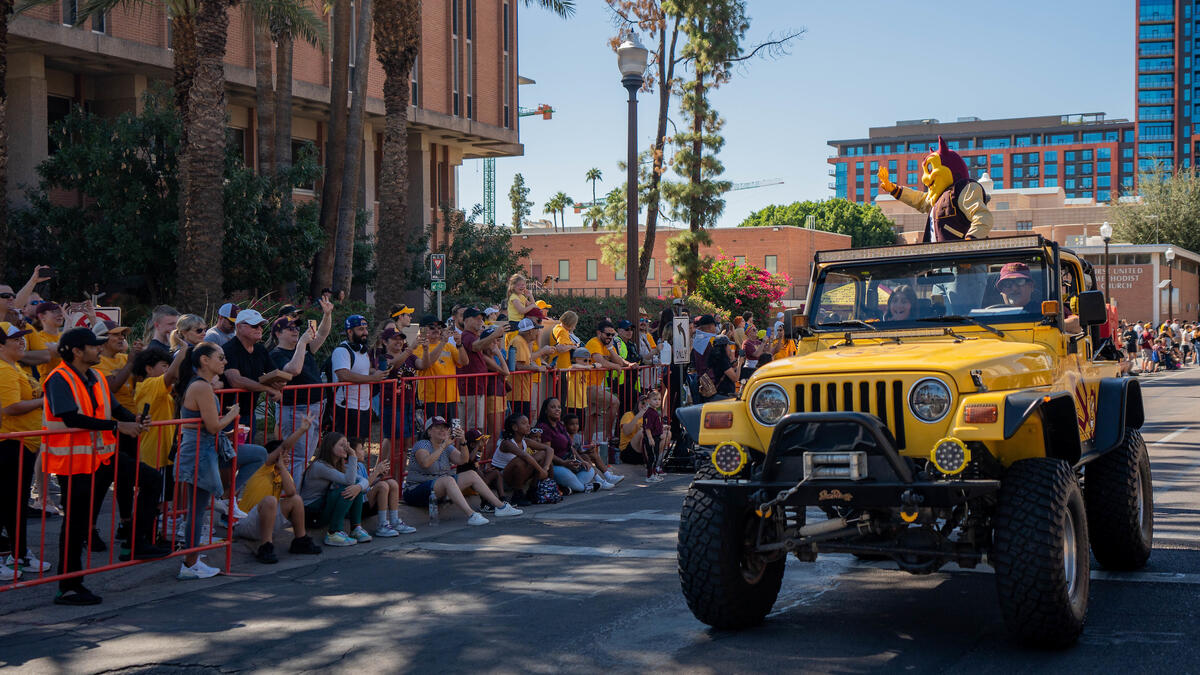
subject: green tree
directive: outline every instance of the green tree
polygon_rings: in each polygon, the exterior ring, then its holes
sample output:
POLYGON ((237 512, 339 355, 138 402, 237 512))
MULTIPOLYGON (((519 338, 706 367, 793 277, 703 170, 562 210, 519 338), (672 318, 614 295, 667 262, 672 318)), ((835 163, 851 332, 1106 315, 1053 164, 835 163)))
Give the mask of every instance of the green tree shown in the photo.
POLYGON ((558 196, 554 195, 547 200, 543 206, 543 214, 548 214, 552 215, 553 223, 553 230, 557 233, 558 227, 558 214, 560 206, 558 196))
POLYGON ((585 177, 585 181, 591 182, 592 190, 593 204, 596 204, 596 182, 602 180, 602 173, 600 169, 593 167, 586 172, 585 177))
POLYGON ((851 247, 878 246, 895 244, 896 235, 892 224, 877 205, 858 203, 839 198, 819 201, 806 200, 785 205, 770 205, 752 213, 737 226, 742 227, 755 227, 778 226, 808 227, 808 217, 812 216, 814 220, 812 227, 818 230, 848 235, 852 237, 851 247))
POLYGON ((513 182, 509 192, 509 197, 513 215, 511 225, 512 230, 518 233, 522 231, 526 218, 530 215, 533 202, 528 199, 530 189, 526 185, 522 174, 518 173, 514 175, 513 182))
POLYGON ((495 302, 504 296, 507 280, 512 274, 522 270, 521 259, 529 256, 531 249, 525 248, 512 251, 512 230, 495 224, 477 222, 483 208, 476 206, 469 215, 462 210, 443 207, 442 232, 437 249, 430 252, 446 254, 446 277, 447 291, 450 295, 477 297, 495 302))
POLYGON ((605 210, 603 206, 594 203, 584 212, 583 216, 585 223, 591 225, 593 231, 599 230, 604 225, 605 219, 605 210))
POLYGON ((1115 199, 1111 211, 1114 228, 1114 239, 1137 244, 1169 243, 1192 251, 1200 251, 1200 176, 1194 168, 1187 168, 1170 172, 1162 169, 1139 176, 1140 203, 1125 203, 1115 199))
POLYGON ((566 231, 565 210, 574 206, 574 200, 564 192, 558 191, 552 198, 558 209, 559 215, 559 221, 563 230, 566 231))

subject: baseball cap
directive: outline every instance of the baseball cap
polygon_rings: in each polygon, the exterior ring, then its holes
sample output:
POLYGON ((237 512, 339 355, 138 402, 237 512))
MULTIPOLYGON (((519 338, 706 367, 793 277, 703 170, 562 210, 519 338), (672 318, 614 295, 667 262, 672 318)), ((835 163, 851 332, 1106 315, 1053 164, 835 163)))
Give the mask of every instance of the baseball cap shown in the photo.
POLYGON ((431 314, 427 314, 422 316, 419 322, 419 326, 423 327, 436 326, 442 325, 442 322, 438 318, 431 314))
POLYGON ((403 332, 391 327, 389 327, 381 333, 381 340, 385 342, 397 337, 407 339, 407 336, 403 332))
POLYGON ((543 310, 552 308, 552 305, 542 300, 539 300, 535 302, 536 307, 543 310))
POLYGON ((110 335, 115 335, 128 334, 130 328, 124 326, 120 326, 113 321, 109 320, 99 320, 93 328, 93 332, 97 335, 103 337, 110 335))
POLYGON ((464 310, 461 317, 464 319, 480 316, 483 314, 479 310, 473 307, 469 307, 464 310))
POLYGON ((294 322, 287 316, 276 319, 272 326, 272 335, 286 329, 293 328, 299 329, 298 322, 294 322))
POLYGON ((259 326, 267 322, 262 315, 258 311, 251 309, 246 309, 238 312, 235 324, 248 324, 252 326, 259 326))
POLYGON ((1020 262, 1007 263, 1001 268, 1000 275, 996 283, 997 290, 1001 282, 1010 279, 1022 279, 1032 281, 1028 265, 1020 262))
POLYGON ((784 317, 784 312, 779 312, 775 315, 778 320, 782 320, 784 317))
POLYGON ((404 305, 399 305, 397 309, 390 315, 393 318, 397 318, 402 315, 411 314, 415 311, 414 308, 404 305))
POLYGON ((465 433, 465 440, 469 443, 473 443, 489 438, 489 435, 477 428, 472 428, 465 433))
POLYGON ((492 307, 488 307, 482 311, 484 315, 499 314, 499 309, 492 307))
POLYGON ((625 319, 617 323, 617 328, 621 330, 628 330, 632 329, 633 325, 629 320, 625 319))
POLYGON ((10 337, 14 338, 23 336, 33 332, 32 330, 25 329, 21 329, 8 322, 0 322, 0 331, 3 335, 0 335, 5 341, 10 337))
POLYGON ((494 333, 496 329, 490 326, 481 331, 480 338, 484 338, 488 337, 494 333))
POLYGON ((433 427, 439 425, 446 426, 448 427, 449 425, 447 421, 444 417, 440 416, 435 416, 428 419, 425 426, 426 431, 430 430, 433 427))
POLYGON ((588 348, 580 347, 575 349, 572 353, 572 358, 583 358, 590 359, 592 355, 588 348))
POLYGON ((39 316, 47 312, 61 310, 61 306, 54 302, 50 301, 45 301, 35 306, 35 315, 39 316))
MULTIPOLYGON (((86 346, 97 346, 105 344, 107 342, 106 338, 98 336, 90 330, 86 328, 75 328, 68 331, 62 335, 59 341, 59 349, 60 353, 73 348, 80 348, 86 346)), ((18 333, 22 335, 29 331, 23 331, 18 333)), ((7 336, 14 336, 11 332, 7 336)))
POLYGON ((357 327, 369 325, 366 318, 361 315, 355 314, 346 318, 344 322, 344 329, 349 330, 357 327))
POLYGON ((517 331, 522 332, 535 329, 537 326, 533 320, 529 318, 523 318, 517 325, 517 331))
POLYGON ((240 311, 240 309, 235 303, 225 303, 219 307, 217 314, 221 317, 233 320, 235 319, 240 311))
POLYGON ((301 312, 300 308, 296 307, 297 306, 291 304, 287 304, 280 309, 280 315, 299 315, 301 312))

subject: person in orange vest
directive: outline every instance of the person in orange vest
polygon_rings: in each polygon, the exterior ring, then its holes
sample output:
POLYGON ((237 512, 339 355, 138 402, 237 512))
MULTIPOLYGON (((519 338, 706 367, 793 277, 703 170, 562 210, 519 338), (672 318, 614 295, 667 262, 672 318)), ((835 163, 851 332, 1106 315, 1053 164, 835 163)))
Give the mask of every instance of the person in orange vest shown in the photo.
MULTIPOLYGON (((43 471, 56 475, 62 492, 65 511, 65 521, 60 534, 58 574, 65 574, 81 570, 84 547, 94 550, 99 534, 95 529, 95 523, 105 496, 113 480, 117 433, 137 437, 145 428, 143 422, 113 398, 106 379, 92 368, 100 363, 100 346, 107 341, 85 328, 76 328, 62 334, 57 349, 62 361, 47 374, 43 383, 44 395, 43 428, 48 431, 77 430, 73 432, 46 435, 43 453, 43 471)), ((83 576, 60 580, 54 603, 66 605, 96 605, 103 600, 83 586, 83 576)))

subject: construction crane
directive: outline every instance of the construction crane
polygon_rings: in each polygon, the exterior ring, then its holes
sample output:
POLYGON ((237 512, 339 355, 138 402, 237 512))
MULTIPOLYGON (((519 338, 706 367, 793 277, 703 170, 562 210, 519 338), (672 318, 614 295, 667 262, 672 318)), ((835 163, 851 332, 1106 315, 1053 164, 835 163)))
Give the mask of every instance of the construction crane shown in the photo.
MULTIPOLYGON (((483 161, 484 180, 483 185, 484 223, 496 224, 495 205, 495 183, 496 177, 494 157, 486 157, 483 161)), ((536 108, 530 108, 518 107, 518 117, 527 117, 537 115, 541 115, 544 120, 552 119, 553 109, 549 104, 541 104, 536 108)))
MULTIPOLYGON (((771 178, 747 182, 737 183, 731 183, 730 187, 727 192, 742 190, 752 189, 774 185, 783 184, 784 180, 777 178, 771 178)), ((593 201, 574 203, 574 213, 579 214, 582 210, 590 208, 593 206, 604 206, 606 203, 606 198, 602 196, 593 201)))

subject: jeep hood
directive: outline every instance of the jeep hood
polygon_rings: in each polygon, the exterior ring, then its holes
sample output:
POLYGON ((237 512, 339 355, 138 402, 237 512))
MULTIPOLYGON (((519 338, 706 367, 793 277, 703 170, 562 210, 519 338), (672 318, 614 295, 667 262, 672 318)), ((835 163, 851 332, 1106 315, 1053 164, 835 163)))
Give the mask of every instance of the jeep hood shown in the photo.
POLYGON ((755 381, 769 378, 868 372, 874 374, 889 372, 941 372, 949 374, 956 382, 960 391, 974 389, 969 371, 979 369, 986 387, 999 390, 1051 384, 1054 378, 1054 360, 1050 352, 1040 344, 983 338, 962 342, 942 341, 872 344, 865 342, 855 345, 821 350, 768 363, 755 371, 755 381))

